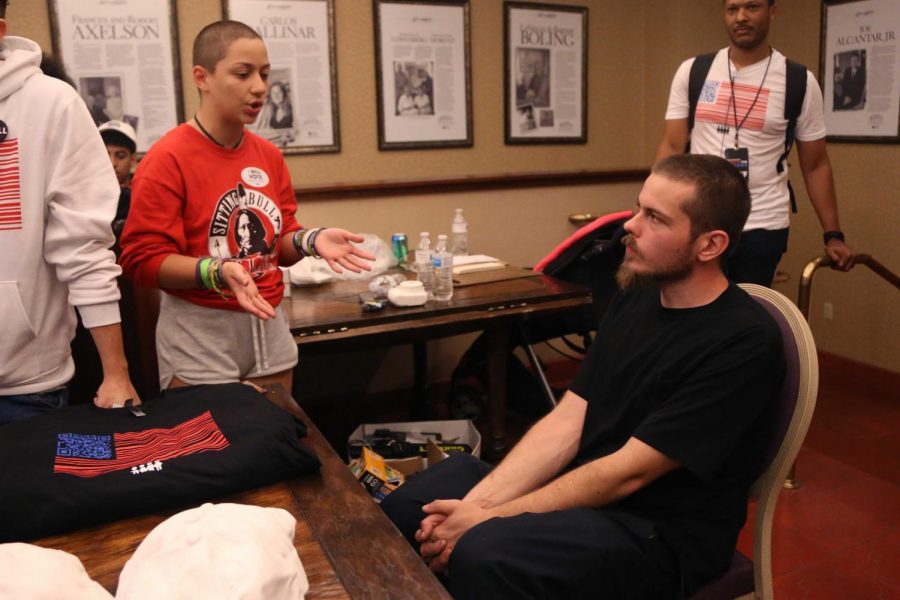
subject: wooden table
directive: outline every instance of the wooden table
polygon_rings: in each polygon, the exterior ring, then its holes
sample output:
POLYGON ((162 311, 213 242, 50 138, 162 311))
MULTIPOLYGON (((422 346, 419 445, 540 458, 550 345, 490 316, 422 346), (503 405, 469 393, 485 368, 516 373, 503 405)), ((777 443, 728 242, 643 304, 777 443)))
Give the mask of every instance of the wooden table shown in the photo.
POLYGON ((419 396, 424 395, 426 363, 425 340, 484 330, 489 333, 489 418, 492 442, 487 450, 495 460, 505 454, 506 361, 510 346, 507 332, 514 323, 591 303, 590 292, 586 287, 511 267, 501 270, 454 277, 458 284, 450 302, 431 301, 420 307, 399 308, 390 306, 379 312, 366 313, 361 310, 359 294, 368 290, 368 281, 345 281, 314 286, 295 287, 291 297, 285 299, 283 306, 296 341, 304 352, 327 352, 410 343, 414 344, 415 385, 419 396))
MULTIPOLYGON (((217 500, 283 508, 297 519, 294 543, 310 582, 309 600, 355 598, 427 599, 451 598, 446 591, 379 508, 366 493, 311 421, 281 389, 269 394, 273 401, 300 417, 310 431, 306 441, 317 453, 322 463, 321 472, 217 500)), ((118 521, 68 534, 45 538, 32 543, 69 552, 80 559, 91 577, 112 593, 116 590, 120 572, 139 544, 154 527, 177 510, 118 521)))

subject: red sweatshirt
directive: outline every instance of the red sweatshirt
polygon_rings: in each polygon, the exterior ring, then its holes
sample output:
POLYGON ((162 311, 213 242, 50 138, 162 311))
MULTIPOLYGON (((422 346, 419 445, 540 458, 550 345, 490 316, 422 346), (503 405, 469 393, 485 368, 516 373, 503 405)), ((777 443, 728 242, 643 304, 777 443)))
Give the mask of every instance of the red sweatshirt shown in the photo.
MULTIPOLYGON (((158 287, 159 268, 164 259, 172 254, 200 257, 229 258, 239 260, 252 275, 263 297, 274 307, 281 302, 283 291, 282 275, 277 268, 281 236, 290 234, 300 227, 295 219, 296 203, 288 171, 281 153, 274 145, 247 130, 238 150, 219 147, 190 125, 182 124, 154 144, 141 162, 133 178, 131 208, 122 236, 120 262, 126 275, 140 285, 158 287)), ((234 297, 224 299, 212 291, 199 288, 164 291, 202 306, 241 310, 234 297)))

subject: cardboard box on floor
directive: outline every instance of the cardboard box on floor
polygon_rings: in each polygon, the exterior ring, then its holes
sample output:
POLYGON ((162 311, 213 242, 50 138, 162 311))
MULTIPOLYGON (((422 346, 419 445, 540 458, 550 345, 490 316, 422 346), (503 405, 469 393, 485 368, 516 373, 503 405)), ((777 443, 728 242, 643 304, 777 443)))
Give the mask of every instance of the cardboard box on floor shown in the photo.
MULTIPOLYGON (((431 440, 432 436, 422 435, 425 431, 439 433, 444 443, 453 443, 466 444, 472 448, 472 454, 476 457, 480 457, 481 437, 478 431, 470 420, 441 420, 439 421, 427 421, 371 424, 363 424, 356 428, 350 435, 350 441, 363 439, 365 435, 370 435, 377 429, 387 429, 415 434, 425 439, 431 440)), ((434 443, 428 443, 427 448, 427 458, 415 457, 399 459, 385 459, 385 464, 407 476, 415 474, 447 457, 434 443)))

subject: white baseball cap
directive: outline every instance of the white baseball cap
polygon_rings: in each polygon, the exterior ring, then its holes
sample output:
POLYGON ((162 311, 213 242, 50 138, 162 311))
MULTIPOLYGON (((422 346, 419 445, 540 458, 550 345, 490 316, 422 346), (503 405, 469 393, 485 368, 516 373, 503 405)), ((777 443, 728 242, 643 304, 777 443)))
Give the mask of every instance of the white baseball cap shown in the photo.
POLYGON ((112 120, 100 125, 98 129, 105 143, 114 143, 129 148, 132 153, 136 152, 137 144, 137 135, 135 130, 131 125, 126 122, 117 120, 112 120))
POLYGON ((229 503, 207 504, 178 513, 160 524, 149 533, 126 564, 120 575, 116 598, 122 600, 154 599, 181 600, 201 598, 256 600, 302 599, 309 588, 308 580, 293 543, 296 519, 283 509, 229 503))
POLYGON ((54 600, 65 597, 75 600, 113 600, 113 596, 88 576, 81 562, 76 556, 60 550, 44 548, 35 545, 20 543, 0 544, 0 598, 27 598, 31 600, 54 600))

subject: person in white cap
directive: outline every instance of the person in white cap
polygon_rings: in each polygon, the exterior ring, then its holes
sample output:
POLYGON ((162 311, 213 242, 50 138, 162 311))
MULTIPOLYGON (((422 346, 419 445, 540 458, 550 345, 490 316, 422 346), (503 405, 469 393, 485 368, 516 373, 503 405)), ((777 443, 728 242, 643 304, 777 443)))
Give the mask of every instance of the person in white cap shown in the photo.
POLYGON ((109 158, 115 172, 120 188, 119 201, 114 221, 126 219, 130 205, 132 169, 136 163, 137 136, 133 127, 125 121, 113 120, 102 124, 98 128, 106 147, 109 158))
POLYGON ((6 35, 6 0, 0 0, 0 173, 0 251, 5 258, 0 264, 0 424, 56 409, 68 403, 67 383, 75 372, 70 347, 76 323, 73 307, 77 308, 99 351, 104 377, 93 401, 101 408, 139 400, 130 379, 123 347, 118 302, 120 295, 116 280, 120 272, 111 249, 114 239, 110 225, 117 201, 117 186, 98 132, 83 101, 69 85, 40 73, 41 51, 35 41, 6 35))

